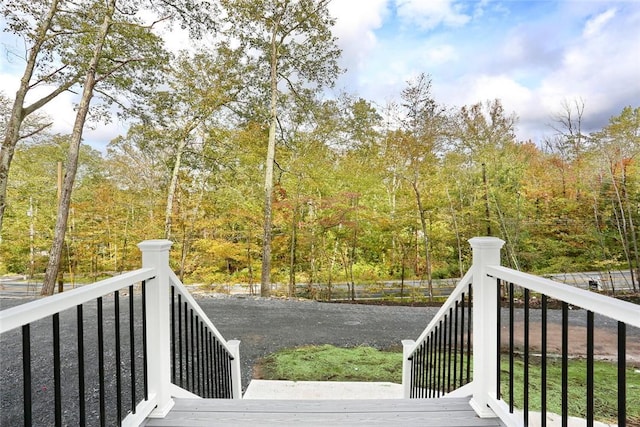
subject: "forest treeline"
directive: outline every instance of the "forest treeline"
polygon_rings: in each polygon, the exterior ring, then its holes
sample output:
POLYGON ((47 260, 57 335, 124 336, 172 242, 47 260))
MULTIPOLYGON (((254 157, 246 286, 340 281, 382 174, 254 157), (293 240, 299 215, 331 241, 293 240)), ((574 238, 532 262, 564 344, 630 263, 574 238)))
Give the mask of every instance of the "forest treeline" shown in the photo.
MULTIPOLYGON (((505 111, 498 98, 456 108, 436 100, 430 75, 421 74, 407 82, 396 101, 381 106, 348 92, 331 98, 323 88, 329 87, 341 70, 336 66, 339 52, 327 30, 331 25, 324 0, 293 2, 301 8, 296 15, 277 8, 290 3, 274 0, 272 13, 260 15, 249 1, 221 1, 222 6, 236 9, 228 34, 196 49, 158 57, 159 41, 141 29, 142 34, 103 33, 109 54, 96 57, 98 77, 92 83, 99 101, 91 107, 85 120, 105 119, 117 105, 130 125, 128 132, 110 141, 104 153, 81 142, 82 132, 64 135, 46 132, 50 122, 56 120, 25 106, 8 167, 6 195, 1 225, 0 272, 40 277, 51 267, 52 243, 63 228, 58 266, 66 280, 91 280, 140 267, 139 241, 165 237, 173 241, 172 266, 187 283, 220 284, 220 283, 258 284, 266 276, 283 294, 302 281, 312 287, 340 282, 361 283, 388 279, 424 279, 459 277, 470 267, 469 239, 475 236, 498 236, 506 242, 502 262, 510 267, 538 274, 598 270, 632 270, 636 289, 640 256, 637 236, 640 221, 640 106, 627 106, 602 129, 586 132, 582 122, 588 104, 579 99, 564 102, 561 113, 549 120, 554 135, 542 141, 518 141, 516 114, 505 111), (145 75, 144 68, 118 75, 125 68, 124 61, 107 70, 105 63, 123 46, 108 43, 110 35, 138 37, 152 57, 145 66, 159 72, 145 75), (70 202, 61 223, 61 208, 66 188, 70 202)), ((5 93, 0 96, 0 130, 8 136, 17 103, 5 93)), ((85 88, 89 80, 77 77, 86 69, 74 62, 76 73, 65 74, 70 87, 85 88)), ((77 41, 86 57, 95 46, 85 37, 77 41)), ((71 61, 47 44, 57 61, 71 61)), ((210 25, 202 21, 182 20, 184 25, 210 25)), ((122 9, 110 10, 112 21, 122 9)), ((53 73, 43 66, 40 76, 53 73)))

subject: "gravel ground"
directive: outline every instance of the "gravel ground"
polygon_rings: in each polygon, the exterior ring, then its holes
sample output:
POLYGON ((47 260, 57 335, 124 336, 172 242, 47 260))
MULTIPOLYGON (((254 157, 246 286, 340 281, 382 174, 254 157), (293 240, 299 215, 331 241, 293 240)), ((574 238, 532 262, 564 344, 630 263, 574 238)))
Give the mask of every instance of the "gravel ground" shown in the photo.
MULTIPOLYGON (((237 339, 241 341, 240 352, 242 371, 242 385, 244 391, 253 375, 253 369, 259 359, 280 349, 311 344, 331 344, 342 347, 366 345, 381 349, 399 347, 402 339, 416 339, 439 308, 431 307, 410 307, 336 304, 280 299, 265 299, 256 297, 198 296, 197 301, 226 339, 237 339)), ((31 329, 34 425, 52 425, 53 404, 52 353, 51 322, 47 321, 33 325, 31 329)), ((21 343, 19 329, 3 335, 0 339, 0 426, 22 425, 22 380, 21 343)), ((77 375, 75 349, 76 342, 75 309, 61 314, 61 324, 64 425, 77 425, 77 375)), ((87 367, 86 396, 95 398, 99 393, 97 380, 98 350, 94 338, 97 334, 93 319, 96 312, 95 304, 85 304, 85 360, 87 367)), ((595 321, 600 329, 598 344, 604 356, 615 353, 615 323, 603 319, 595 321)), ((105 357, 108 361, 114 358, 113 331, 114 313, 112 297, 104 302, 105 328, 105 357)), ((571 332, 577 342, 582 340, 584 311, 573 311, 570 318, 571 332)), ((640 352, 640 331, 629 328, 627 341, 640 352)), ((99 409, 95 403, 87 406, 88 425, 96 425, 99 409)), ((29 301, 24 299, 0 299, 0 310, 29 301)), ((114 418, 115 393, 107 391, 107 413, 114 418)), ((115 389, 113 371, 106 372, 107 388, 115 389)), ((559 310, 549 310, 550 322, 559 322, 559 310)), ((128 383, 123 385, 125 403, 128 398, 128 383)), ((522 319, 522 310, 516 310, 516 323, 522 319)), ((123 343, 128 341, 128 331, 123 331, 123 343)), ((532 322, 536 321, 539 315, 532 311, 532 322)), ((121 315, 127 317, 127 311, 123 308, 121 315)))

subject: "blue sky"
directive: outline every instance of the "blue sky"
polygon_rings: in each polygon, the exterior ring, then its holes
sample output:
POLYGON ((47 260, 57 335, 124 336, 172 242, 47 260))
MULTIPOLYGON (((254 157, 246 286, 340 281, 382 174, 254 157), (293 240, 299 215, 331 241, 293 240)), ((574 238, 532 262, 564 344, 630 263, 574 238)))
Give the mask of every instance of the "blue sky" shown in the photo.
MULTIPOLYGON (((553 116, 563 112, 563 102, 584 101, 584 130, 589 131, 603 127, 611 116, 618 115, 624 106, 640 107, 640 1, 572 0, 474 0, 470 1, 440 0, 332 0, 330 10, 337 20, 334 32, 343 51, 342 66, 348 70, 337 82, 336 92, 345 91, 372 101, 382 109, 387 102, 397 100, 407 81, 421 73, 429 74, 433 82, 433 94, 437 101, 452 108, 499 98, 508 113, 515 113, 519 118, 517 135, 519 139, 539 142, 552 134, 553 116)), ((19 51, 20 43, 0 33, 0 89, 12 97, 24 64, 6 55, 6 47, 19 51)), ((72 95, 68 94, 58 98, 46 108, 55 119, 55 131, 70 132, 74 117, 72 95)), ((85 139, 102 150, 112 138, 125 131, 123 124, 115 122, 85 130, 85 139)), ((169 44, 184 47, 184 38, 174 34, 168 37, 169 44)))
POLYGON ((640 106, 640 2, 591 0, 569 1, 486 0, 470 1, 436 0, 334 0, 330 6, 337 21, 335 31, 343 51, 343 64, 348 70, 338 83, 338 87, 381 104, 396 100, 406 81, 422 72, 431 75, 435 99, 451 108, 499 98, 508 112, 514 112, 519 118, 518 139, 539 141, 552 133, 553 116, 563 112, 563 102, 584 101, 584 126, 587 131, 602 127, 626 105, 640 106))

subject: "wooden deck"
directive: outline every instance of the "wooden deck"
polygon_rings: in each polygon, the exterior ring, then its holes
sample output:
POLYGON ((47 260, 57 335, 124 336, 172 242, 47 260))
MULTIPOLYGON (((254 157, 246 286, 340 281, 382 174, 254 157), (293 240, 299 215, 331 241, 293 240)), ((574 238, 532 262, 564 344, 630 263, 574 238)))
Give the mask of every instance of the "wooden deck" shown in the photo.
POLYGON ((201 399, 175 399, 176 404, 165 419, 148 419, 143 426, 276 426, 289 425, 320 426, 410 426, 466 427, 485 426, 505 426, 498 418, 482 419, 477 416, 468 403, 468 398, 452 399, 378 399, 356 400, 223 400, 201 399))

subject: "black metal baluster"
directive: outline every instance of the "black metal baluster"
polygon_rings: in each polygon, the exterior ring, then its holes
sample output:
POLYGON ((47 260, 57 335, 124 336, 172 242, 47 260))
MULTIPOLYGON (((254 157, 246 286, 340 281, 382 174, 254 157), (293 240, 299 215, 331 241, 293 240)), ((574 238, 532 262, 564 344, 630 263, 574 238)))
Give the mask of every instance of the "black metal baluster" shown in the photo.
POLYGON ((199 335, 199 328, 200 320, 197 314, 193 319, 195 322, 195 328, 194 326, 195 334, 195 340, 194 363, 195 361, 194 368, 195 380, 193 386, 193 394, 200 395, 199 388, 200 390, 200 362, 201 354, 200 356, 199 335))
POLYGON ((191 384, 190 382, 191 387, 188 391, 195 392, 195 353, 194 330, 194 316, 193 309, 190 309, 190 333, 189 338, 191 359, 187 363, 190 369, 191 378, 190 376, 191 384))
POLYGON ((131 413, 135 415, 137 402, 136 393, 136 375, 135 352, 135 324, 134 301, 134 287, 132 284, 129 288, 129 333, 130 361, 131 383, 130 382, 131 390, 131 413))
POLYGON ((540 390, 541 396, 541 427, 546 427, 547 419, 547 323, 548 297, 544 293, 541 297, 542 297, 541 330, 541 386, 540 390))
POLYGON ((460 380, 459 387, 462 387, 464 384, 463 374, 464 370, 464 352, 465 320, 465 295, 464 291, 461 295, 461 312, 460 335, 460 353, 461 351, 460 358, 460 380))
POLYGON ((203 365, 202 363, 203 369, 202 373, 203 383, 203 396, 201 397, 207 398, 209 397, 208 390, 208 373, 209 375, 208 368, 208 337, 207 333, 208 329, 207 326, 203 324, 203 327, 201 331, 202 352, 203 356, 203 365))
POLYGON ((529 300, 530 292, 528 288, 524 288, 524 293, 524 382, 523 386, 524 398, 523 406, 524 414, 524 427, 528 427, 529 423, 529 320, 530 322, 529 313, 529 300))
POLYGON ((619 321, 618 324, 618 427, 626 427, 626 324, 619 321))
POLYGON ((52 316, 53 322, 53 357, 54 379, 54 396, 55 422, 56 426, 62 426, 61 394, 61 373, 60 350, 60 338, 59 317, 59 313, 57 313, 52 316))
POLYGON ((31 360, 30 337, 30 324, 22 325, 22 348, 23 370, 23 400, 24 426, 32 426, 32 404, 31 381, 31 360))
POLYGON ((444 321, 440 320, 436 329, 437 338, 438 342, 437 348, 436 359, 437 366, 436 371, 436 397, 440 397, 442 381, 442 344, 443 326, 443 322, 444 321))
POLYGON ((561 378, 562 387, 561 392, 561 409, 562 427, 568 427, 568 305, 566 302, 562 302, 562 342, 561 357, 562 361, 561 378))
POLYGON ((215 380, 216 376, 215 363, 215 357, 213 345, 213 335, 211 331, 208 331, 209 339, 208 345, 210 354, 209 358, 210 372, 210 397, 215 399, 216 395, 216 385, 215 380))
POLYGON ((423 394, 423 389, 427 390, 426 389, 426 367, 424 366, 422 361, 424 357, 425 347, 427 344, 429 342, 424 340, 414 358, 414 363, 416 367, 416 374, 417 380, 415 394, 415 398, 421 398, 423 394))
POLYGON ((176 334, 175 327, 176 329, 175 308, 175 286, 172 285, 171 288, 171 349, 172 371, 172 382, 175 384, 177 381, 177 376, 176 372, 177 370, 176 355, 177 357, 176 348, 176 334))
POLYGON ((435 396, 436 385, 435 387, 436 358, 436 352, 435 348, 436 340, 436 336, 435 331, 432 331, 429 336, 428 347, 424 348, 426 352, 423 356, 423 361, 422 365, 426 381, 425 386, 422 391, 423 393, 423 397, 431 398, 435 396))
POLYGON ((410 399, 414 398, 415 382, 415 366, 414 359, 416 354, 415 350, 412 355, 408 357, 408 360, 411 364, 410 373, 410 378, 409 397, 410 399))
POLYGON ((85 393, 85 378, 84 355, 84 343, 83 320, 83 305, 78 305, 76 309, 77 319, 77 342, 78 364, 78 393, 79 415, 79 425, 82 426, 86 425, 86 416, 85 393))
POLYGON ((221 342, 220 347, 223 355, 224 365, 223 363, 224 369, 225 391, 225 396, 226 398, 230 397, 230 374, 229 376, 230 370, 230 358, 224 347, 221 342))
POLYGON ((121 355, 120 348, 121 350, 120 335, 120 322, 119 291, 114 291, 114 313, 115 351, 116 385, 116 403, 117 419, 120 423, 122 419, 122 386, 121 363, 121 355))
POLYGON ((468 293, 467 316, 468 314, 467 327, 467 344, 466 379, 466 383, 469 383, 471 380, 471 344, 472 322, 472 284, 469 284, 468 293))
POLYGON ((142 315, 142 323, 143 345, 143 376, 144 398, 146 400, 148 400, 148 357, 147 334, 147 327, 146 304, 146 281, 142 281, 142 315))
POLYGON ((457 377, 457 371, 458 363, 457 365, 458 353, 458 317, 459 303, 456 299, 455 303, 454 316, 455 316, 454 323, 453 342, 454 346, 453 355, 453 388, 456 389, 457 377))
POLYGON ((214 359, 212 348, 212 332, 207 330, 207 335, 208 339, 207 346, 209 354, 208 358, 209 374, 209 397, 215 397, 215 385, 214 381, 215 377, 215 373, 213 367, 213 357, 214 359))
POLYGON ((586 396, 587 412, 586 417, 587 427, 594 427, 594 313, 591 311, 587 311, 587 373, 586 371, 587 379, 587 392, 586 396))
POLYGON ((497 312, 496 321, 496 336, 497 345, 496 352, 496 397, 499 401, 501 398, 501 280, 497 278, 497 295, 496 308, 497 312))
POLYGON ((509 393, 509 412, 514 413, 514 284, 509 282, 509 379, 508 383, 509 393))
POLYGON ((224 349, 222 343, 218 343, 220 353, 221 353, 222 378, 223 384, 223 398, 228 398, 228 387, 227 368, 228 358, 224 349))
POLYGON ((183 329, 182 322, 182 298, 181 294, 178 294, 178 348, 179 356, 178 354, 179 368, 179 383, 180 387, 184 387, 183 374, 183 329))
POLYGON ((204 346, 203 337, 204 322, 201 320, 199 323, 199 341, 200 345, 199 350, 199 355, 200 377, 200 395, 203 396, 205 392, 204 391, 204 378, 205 380, 204 372, 205 350, 204 346))
POLYGON ((188 332, 189 328, 189 324, 188 307, 187 302, 184 302, 184 333, 185 355, 184 361, 185 375, 185 384, 184 388, 188 390, 189 388, 189 377, 190 379, 189 370, 189 355, 190 357, 189 349, 190 351, 189 342, 189 336, 188 332))
POLYGON ((428 336, 427 339, 421 344, 419 352, 417 355, 417 359, 415 359, 417 368, 418 383, 418 387, 416 391, 416 397, 418 398, 429 397, 429 388, 428 390, 429 382, 429 368, 428 364, 430 359, 429 350, 430 343, 428 336))
POLYGON ((449 312, 449 319, 448 338, 447 351, 448 349, 447 372, 447 387, 446 391, 447 393, 451 391, 451 372, 452 350, 452 344, 451 344, 453 332, 452 333, 453 327, 453 309, 454 308, 450 307, 449 312))
POLYGON ((98 344, 98 352, 99 386, 99 397, 100 419, 100 425, 103 427, 106 425, 105 396, 105 382, 104 359, 104 341, 103 318, 103 301, 101 296, 97 300, 98 344))
POLYGON ((429 342, 428 359, 426 362, 427 385, 426 392, 429 398, 435 397, 435 387, 436 357, 436 337, 435 330, 432 330, 429 337, 429 342))
POLYGON ((212 335, 212 342, 211 344, 213 357, 212 364, 213 362, 214 382, 214 397, 219 398, 219 389, 220 391, 218 380, 219 376, 218 357, 216 345, 216 337, 212 335))

